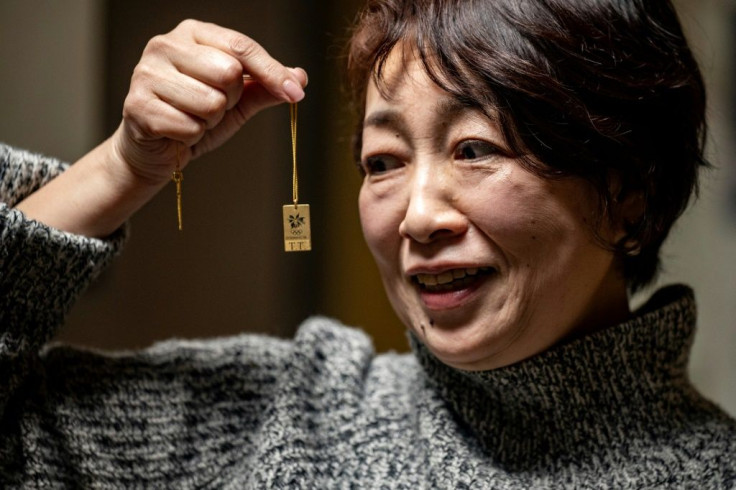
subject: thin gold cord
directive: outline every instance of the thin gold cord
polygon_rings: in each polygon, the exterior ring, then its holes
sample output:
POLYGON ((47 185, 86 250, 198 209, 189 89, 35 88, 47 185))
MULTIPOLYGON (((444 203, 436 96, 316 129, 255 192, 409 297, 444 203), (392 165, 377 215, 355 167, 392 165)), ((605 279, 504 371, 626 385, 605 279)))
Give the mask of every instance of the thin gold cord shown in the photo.
POLYGON ((290 121, 292 144, 293 175, 292 184, 292 195, 295 208, 297 207, 298 201, 298 186, 297 163, 297 104, 293 102, 290 106, 290 121))
POLYGON ((178 143, 176 149, 177 156, 176 160, 176 169, 172 173, 172 180, 176 186, 177 211, 178 223, 178 230, 181 231, 183 230, 182 214, 182 190, 183 174, 180 168, 180 153, 178 143))

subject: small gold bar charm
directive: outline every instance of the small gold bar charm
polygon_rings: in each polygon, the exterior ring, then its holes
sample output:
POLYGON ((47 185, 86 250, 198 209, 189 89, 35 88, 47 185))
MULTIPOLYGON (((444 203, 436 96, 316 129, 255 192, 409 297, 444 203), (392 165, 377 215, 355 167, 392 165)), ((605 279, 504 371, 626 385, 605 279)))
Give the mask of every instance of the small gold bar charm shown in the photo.
POLYGON ((311 234, 310 209, 308 204, 288 204, 283 206, 284 244, 286 252, 303 251, 307 251, 311 250, 311 234))

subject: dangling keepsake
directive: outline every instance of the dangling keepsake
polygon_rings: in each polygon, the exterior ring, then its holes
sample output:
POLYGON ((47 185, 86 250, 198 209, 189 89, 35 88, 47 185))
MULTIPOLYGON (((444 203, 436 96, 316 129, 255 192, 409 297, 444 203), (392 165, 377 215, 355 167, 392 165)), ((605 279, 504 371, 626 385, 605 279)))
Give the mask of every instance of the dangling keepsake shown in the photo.
POLYGON ((297 133, 297 106, 294 102, 290 107, 291 130, 292 146, 293 173, 292 192, 293 204, 287 204, 283 206, 284 247, 286 252, 301 251, 307 251, 311 250, 311 232, 310 209, 308 204, 298 204, 298 181, 296 151, 297 133))

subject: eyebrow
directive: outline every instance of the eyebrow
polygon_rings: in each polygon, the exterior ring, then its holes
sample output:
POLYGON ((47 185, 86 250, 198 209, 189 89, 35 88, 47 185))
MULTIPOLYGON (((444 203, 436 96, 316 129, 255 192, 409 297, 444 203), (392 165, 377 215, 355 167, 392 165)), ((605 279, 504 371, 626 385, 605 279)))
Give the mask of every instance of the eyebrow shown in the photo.
POLYGON ((436 117, 441 120, 445 120, 452 119, 464 112, 474 110, 472 106, 463 103, 453 98, 445 99, 439 102, 434 112, 436 117))
MULTIPOLYGON (((401 113, 392 109, 386 109, 369 114, 365 119, 363 123, 364 127, 373 127, 394 129, 402 133, 408 132, 408 128, 405 124, 401 113)), ((473 106, 461 102, 453 98, 449 98, 439 102, 434 111, 436 120, 441 121, 450 121, 464 112, 475 110, 473 106)))
POLYGON ((365 119, 363 123, 363 128, 368 127, 385 128, 395 130, 404 135, 409 133, 408 128, 400 112, 392 109, 386 109, 369 114, 365 119))
MULTIPOLYGON (((400 112, 392 109, 387 109, 372 113, 365 118, 363 126, 384 127, 389 127, 399 129, 404 125, 400 112)), ((463 103, 454 99, 448 99, 440 101, 434 111, 437 118, 441 120, 454 117, 463 112, 474 109, 473 107, 463 103)))
MULTIPOLYGON (((367 115, 363 122, 363 128, 371 127, 389 130, 397 132, 403 138, 409 139, 410 131, 402 112, 390 108, 371 113, 367 115)), ((453 98, 449 98, 439 101, 433 111, 434 125, 451 124, 465 113, 470 112, 477 111, 478 108, 453 98)), ((435 143, 439 149, 444 142, 438 140, 435 143)), ((443 137, 446 135, 442 132, 443 137)))

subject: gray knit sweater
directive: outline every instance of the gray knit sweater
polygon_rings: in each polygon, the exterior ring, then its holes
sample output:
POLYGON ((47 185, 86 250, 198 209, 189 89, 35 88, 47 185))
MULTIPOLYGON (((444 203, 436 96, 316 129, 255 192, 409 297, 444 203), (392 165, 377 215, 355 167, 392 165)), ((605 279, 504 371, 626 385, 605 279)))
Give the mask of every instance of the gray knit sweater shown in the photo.
POLYGON ((661 290, 632 320, 551 350, 510 367, 473 374, 444 366, 415 339, 411 355, 374 355, 367 336, 323 317, 305 321, 292 342, 253 335, 206 341, 170 341, 136 353, 103 354, 62 346, 45 346, 76 296, 121 247, 121 235, 102 241, 62 233, 27 220, 10 206, 61 170, 59 162, 0 146, 0 251, 0 487, 180 488, 409 488, 593 488, 736 488, 736 423, 695 391, 687 379, 686 365, 696 317, 692 291, 682 286, 661 290))

